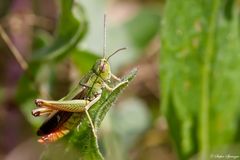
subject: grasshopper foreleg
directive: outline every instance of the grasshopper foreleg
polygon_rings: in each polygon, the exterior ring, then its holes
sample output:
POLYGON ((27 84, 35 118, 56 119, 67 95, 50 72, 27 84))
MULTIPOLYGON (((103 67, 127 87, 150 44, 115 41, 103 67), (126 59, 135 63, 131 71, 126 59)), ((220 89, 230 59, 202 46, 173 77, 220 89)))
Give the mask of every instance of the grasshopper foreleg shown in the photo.
POLYGON ((111 78, 112 78, 117 81, 120 82, 121 82, 121 79, 116 76, 115 75, 111 73, 111 78))
POLYGON ((111 87, 106 83, 104 83, 104 87, 109 91, 112 92, 113 91, 120 86, 126 83, 128 83, 128 81, 124 81, 119 83, 114 87, 113 88, 111 87))

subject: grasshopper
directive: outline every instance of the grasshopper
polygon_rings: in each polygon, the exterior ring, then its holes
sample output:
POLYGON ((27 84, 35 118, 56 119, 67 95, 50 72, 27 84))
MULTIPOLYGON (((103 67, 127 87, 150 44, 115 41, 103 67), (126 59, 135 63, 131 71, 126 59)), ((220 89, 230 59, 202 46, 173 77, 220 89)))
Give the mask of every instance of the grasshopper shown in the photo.
MULTIPOLYGON (((38 108, 32 110, 32 115, 36 117, 44 115, 48 115, 48 117, 43 123, 37 131, 37 135, 42 137, 37 141, 41 143, 53 142, 59 139, 70 132, 71 128, 78 127, 78 125, 81 121, 81 116, 83 112, 85 112, 90 124, 93 133, 96 138, 96 133, 94 125, 90 116, 88 112, 89 108, 95 104, 101 97, 102 91, 104 88, 110 92, 128 81, 121 82, 121 79, 114 75, 111 71, 110 63, 109 62, 109 58, 118 52, 127 48, 121 48, 116 51, 105 59, 105 50, 106 46, 104 45, 103 54, 103 58, 97 60, 88 74, 85 75, 80 81, 78 85, 63 98, 58 101, 45 100, 41 99, 36 99, 35 103, 38 108), (120 82, 114 87, 108 86, 113 80, 120 82), (67 99, 73 99, 71 100, 65 100, 67 99)), ((104 14, 104 44, 106 43, 106 17, 104 14)))

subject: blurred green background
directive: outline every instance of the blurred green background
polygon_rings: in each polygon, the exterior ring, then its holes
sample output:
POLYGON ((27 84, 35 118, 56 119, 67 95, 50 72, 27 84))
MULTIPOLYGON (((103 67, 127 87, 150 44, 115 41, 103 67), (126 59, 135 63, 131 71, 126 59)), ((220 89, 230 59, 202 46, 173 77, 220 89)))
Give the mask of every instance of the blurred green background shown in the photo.
POLYGON ((0 0, 0 24, 2 28, 0 42, 0 155, 0 159, 12 160, 61 159, 62 149, 56 145, 56 151, 48 158, 41 156, 48 151, 50 146, 39 144, 35 132, 45 118, 34 118, 31 114, 31 110, 36 107, 33 101, 37 98, 58 100, 67 94, 70 88, 79 81, 81 77, 89 71, 97 58, 102 57, 104 36, 103 29, 103 14, 107 14, 107 55, 124 46, 128 49, 112 57, 110 61, 113 73, 121 77, 130 71, 133 67, 138 67, 138 74, 108 113, 101 125, 98 136, 100 151, 107 160, 132 160, 219 159, 240 159, 240 54, 239 13, 240 1, 236 0, 112 0, 105 1, 88 0, 0 0), (12 50, 14 46, 27 63, 27 68, 23 64, 12 50), (15 46, 8 45, 4 37, 5 32, 15 46))

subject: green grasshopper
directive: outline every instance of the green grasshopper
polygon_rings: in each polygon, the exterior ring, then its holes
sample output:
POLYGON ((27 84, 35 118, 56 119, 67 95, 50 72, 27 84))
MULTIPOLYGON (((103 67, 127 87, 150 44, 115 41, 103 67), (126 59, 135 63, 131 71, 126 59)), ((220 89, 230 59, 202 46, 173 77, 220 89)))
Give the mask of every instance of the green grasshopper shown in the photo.
MULTIPOLYGON (((65 97, 58 101, 53 101, 40 99, 36 99, 35 103, 38 108, 34 109, 32 113, 34 117, 45 115, 49 115, 48 117, 37 131, 37 135, 42 137, 38 140, 40 143, 53 142, 59 139, 70 132, 71 129, 78 126, 81 121, 81 116, 83 112, 85 112, 90 123, 94 136, 96 137, 95 127, 94 126, 91 118, 87 110, 96 103, 100 99, 102 92, 104 88, 110 92, 128 81, 121 82, 121 79, 111 73, 111 68, 109 62, 108 63, 109 58, 121 50, 125 49, 127 48, 123 48, 119 49, 105 59, 105 50, 106 46, 104 45, 103 58, 96 61, 91 70, 91 71, 82 78, 77 86, 71 91, 65 97), (114 87, 108 86, 112 81, 112 79, 120 83, 114 87), (67 99, 73 99, 71 100, 65 100, 67 99)), ((104 16, 104 44, 106 43, 106 16, 104 16)))

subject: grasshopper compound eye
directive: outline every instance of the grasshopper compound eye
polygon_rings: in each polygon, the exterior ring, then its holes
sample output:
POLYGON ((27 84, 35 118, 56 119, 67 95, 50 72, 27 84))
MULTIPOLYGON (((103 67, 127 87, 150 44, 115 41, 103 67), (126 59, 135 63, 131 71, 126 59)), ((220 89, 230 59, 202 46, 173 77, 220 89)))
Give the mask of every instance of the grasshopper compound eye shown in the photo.
POLYGON ((107 69, 109 64, 106 59, 101 59, 97 60, 97 61, 93 67, 94 68, 92 68, 94 72, 98 75, 102 73, 106 72, 107 69))
POLYGON ((106 70, 106 67, 105 67, 107 63, 108 62, 104 59, 102 59, 101 62, 100 66, 99 66, 101 74, 102 73, 106 70))

